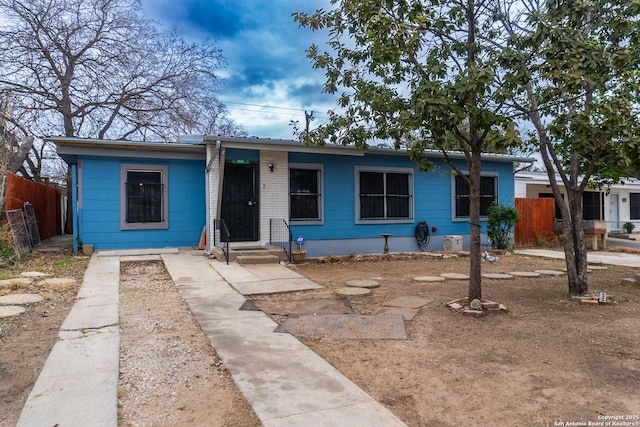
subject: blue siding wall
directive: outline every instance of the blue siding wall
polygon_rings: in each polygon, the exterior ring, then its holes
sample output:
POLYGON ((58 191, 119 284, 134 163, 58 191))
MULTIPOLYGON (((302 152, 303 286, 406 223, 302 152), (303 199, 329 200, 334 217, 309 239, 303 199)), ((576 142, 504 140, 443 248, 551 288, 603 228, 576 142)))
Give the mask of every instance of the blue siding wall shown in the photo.
MULTIPOLYGON (((290 153, 289 158, 290 163, 322 163, 324 167, 323 183, 324 203, 324 224, 314 225, 298 225, 294 222, 291 227, 294 236, 303 235, 306 241, 305 246, 311 256, 343 253, 378 253, 382 251, 383 241, 379 234, 388 232, 394 236, 390 239, 391 251, 413 251, 418 250, 414 235, 417 222, 426 221, 430 227, 437 227, 437 231, 432 234, 428 250, 438 250, 442 248, 442 236, 447 235, 461 235, 466 237, 465 246, 468 247, 469 224, 467 220, 456 220, 452 211, 452 199, 453 195, 451 169, 442 159, 434 159, 435 166, 428 172, 421 172, 408 157, 396 155, 367 154, 363 157, 355 157, 298 153, 290 153), (368 166, 414 168, 414 221, 410 223, 357 224, 355 210, 356 191, 354 185, 354 166, 368 166)), ((506 204, 514 204, 514 183, 512 163, 484 161, 482 169, 483 173, 495 174, 498 178, 498 202, 506 204)), ((463 171, 467 170, 466 162, 458 160, 457 165, 463 171)), ((486 222, 483 222, 483 234, 486 229, 486 222)))
POLYGON ((79 238, 83 244, 93 244, 95 249, 116 249, 174 247, 194 246, 198 244, 205 221, 205 194, 204 161, 151 159, 147 161, 137 159, 94 157, 83 157, 82 162, 81 192, 82 208, 78 214, 79 222, 79 238), (168 212, 169 228, 161 230, 120 230, 120 167, 121 163, 168 165, 168 212))

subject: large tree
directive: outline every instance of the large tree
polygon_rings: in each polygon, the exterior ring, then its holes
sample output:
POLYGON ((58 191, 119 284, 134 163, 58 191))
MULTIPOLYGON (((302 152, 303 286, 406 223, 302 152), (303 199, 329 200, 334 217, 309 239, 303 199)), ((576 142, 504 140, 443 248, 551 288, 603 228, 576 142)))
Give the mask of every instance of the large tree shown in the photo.
POLYGON ((532 140, 539 148, 561 216, 563 242, 567 268, 570 294, 581 295, 587 292, 587 251, 583 222, 583 193, 590 186, 599 186, 618 181, 627 173, 640 169, 639 99, 640 81, 640 1, 636 0, 551 0, 544 2, 533 0, 502 1, 497 14, 509 36, 499 41, 503 52, 501 63, 508 71, 502 76, 505 99, 533 125, 532 140), (561 185, 566 189, 566 200, 561 196, 561 185))
POLYGON ((445 2, 438 0, 331 0, 336 9, 328 11, 321 10, 311 15, 300 13, 293 15, 298 23, 313 30, 328 29, 329 49, 324 51, 314 44, 308 51, 315 67, 326 70, 325 91, 331 93, 342 92, 338 102, 341 112, 330 112, 331 121, 310 134, 306 139, 321 143, 327 140, 335 143, 353 144, 364 149, 374 140, 392 141, 396 147, 409 146, 413 158, 424 170, 432 166, 421 156, 427 148, 439 147, 453 171, 467 182, 470 190, 470 209, 469 222, 471 241, 469 299, 481 298, 481 267, 480 190, 482 153, 491 150, 503 150, 520 141, 514 122, 501 113, 503 107, 497 100, 495 52, 491 39, 495 31, 490 6, 493 0, 453 0, 445 2), (462 150, 466 158, 466 172, 448 158, 448 149, 462 150))
MULTIPOLYGON (((3 65, 0 69, 0 100, 9 104, 0 111, 4 122, 19 123, 29 136, 58 135, 107 139, 172 140, 181 134, 193 132, 210 132, 222 128, 227 132, 238 133, 238 128, 226 116, 225 108, 215 96, 220 90, 221 81, 217 74, 224 62, 220 50, 210 41, 190 43, 161 28, 145 16, 139 0, 0 0, 0 13, 3 25, 0 31, 0 48, 3 65)), ((35 143, 32 154, 36 161, 41 146, 35 143)))

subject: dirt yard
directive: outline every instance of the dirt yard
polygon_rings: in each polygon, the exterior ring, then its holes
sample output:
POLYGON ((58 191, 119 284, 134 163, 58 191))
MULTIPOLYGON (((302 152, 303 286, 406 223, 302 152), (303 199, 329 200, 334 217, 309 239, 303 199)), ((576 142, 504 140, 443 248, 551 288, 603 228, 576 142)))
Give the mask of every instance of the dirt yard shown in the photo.
MULTIPOLYGON (((383 302, 402 296, 418 296, 434 300, 407 323, 409 339, 405 341, 336 341, 327 338, 303 341, 410 426, 552 426, 561 421, 590 422, 603 421, 603 416, 623 415, 640 426, 640 286, 623 282, 623 278, 636 277, 636 270, 611 267, 589 273, 590 289, 607 292, 614 299, 610 305, 582 306, 568 297, 566 277, 519 278, 507 280, 483 280, 483 298, 503 303, 509 311, 492 313, 480 318, 468 317, 447 307, 445 303, 467 295, 468 281, 451 281, 432 283, 415 282, 414 277, 447 272, 463 273, 468 271, 468 258, 437 259, 418 257, 413 259, 379 260, 344 260, 333 263, 311 263, 300 267, 298 271, 327 288, 315 294, 328 293, 352 279, 374 279, 381 284, 371 295, 352 299, 353 308, 361 314, 376 313, 383 302)), ((562 270, 564 261, 503 255, 496 264, 483 263, 483 272, 503 273, 544 269, 562 270)), ((269 298, 302 298, 302 294, 269 298)))
MULTIPOLYGON (((583 423, 604 421, 610 415, 640 426, 640 408, 640 285, 622 280, 636 277, 636 270, 614 267, 589 273, 590 289, 609 293, 612 304, 584 307, 567 297, 566 276, 483 280, 483 298, 503 303, 509 311, 490 313, 479 318, 466 316, 446 306, 446 302, 466 296, 468 283, 462 280, 428 283, 413 280, 418 276, 468 272, 468 257, 443 258, 395 256, 388 260, 380 257, 346 258, 309 262, 296 270, 326 287, 322 290, 257 297, 253 299, 287 300, 329 296, 351 279, 374 279, 381 284, 368 296, 350 298, 351 305, 358 314, 378 313, 384 302, 403 296, 416 296, 432 300, 406 323, 409 340, 339 340, 328 338, 302 340, 410 426, 551 426, 570 421, 583 423)), ((135 264, 122 264, 121 300, 121 334, 120 425, 172 425, 256 426, 260 424, 176 291, 161 263, 135 264)), ((0 403, 0 426, 13 426, 74 298, 77 288, 33 290, 42 292, 46 301, 29 306, 27 312, 13 319, 0 319, 0 403)), ((562 261, 502 255, 496 264, 483 263, 485 273, 507 273, 513 271, 562 270, 562 261)), ((73 265, 72 273, 81 278, 82 264, 73 257, 60 257, 56 262, 51 255, 24 268, 55 271, 57 276, 71 275, 52 264, 73 265)), ((1 293, 22 292, 26 289, 3 289, 1 293)))

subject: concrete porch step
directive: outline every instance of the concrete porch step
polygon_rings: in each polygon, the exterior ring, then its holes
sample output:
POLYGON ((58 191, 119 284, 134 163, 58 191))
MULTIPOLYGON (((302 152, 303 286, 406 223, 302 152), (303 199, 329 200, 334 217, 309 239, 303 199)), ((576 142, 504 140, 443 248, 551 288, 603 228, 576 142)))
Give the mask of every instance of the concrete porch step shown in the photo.
POLYGON ((279 257, 272 255, 241 255, 236 257, 236 262, 240 264, 258 264, 279 263, 280 261, 279 257))
MULTIPOLYGON (((284 249, 272 246, 255 246, 251 247, 243 246, 229 247, 229 261, 232 262, 238 261, 239 256, 240 257, 246 258, 243 263, 246 264, 267 263, 283 261, 288 261, 288 257, 284 249)), ((224 262, 225 258, 222 248, 214 247, 212 250, 211 255, 219 261, 224 262)))

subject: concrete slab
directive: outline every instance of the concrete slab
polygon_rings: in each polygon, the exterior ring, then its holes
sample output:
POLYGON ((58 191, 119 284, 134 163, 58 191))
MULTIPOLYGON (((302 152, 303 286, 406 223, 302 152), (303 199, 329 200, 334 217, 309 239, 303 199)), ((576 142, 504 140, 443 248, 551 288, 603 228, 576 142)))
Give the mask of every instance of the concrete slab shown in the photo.
POLYGON ((317 425, 354 425, 354 420, 362 420, 366 426, 405 426, 396 417, 293 336, 273 333, 277 325, 262 312, 237 310, 246 299, 237 293, 231 295, 229 284, 237 288, 244 284, 254 286, 258 276, 265 274, 277 274, 287 276, 279 279, 267 279, 268 286, 276 286, 278 282, 294 282, 299 280, 286 273, 286 267, 280 266, 251 265, 252 271, 238 264, 227 265, 220 262, 210 261, 212 267, 229 283, 219 280, 211 280, 199 261, 189 266, 191 276, 189 280, 176 280, 173 273, 182 274, 180 265, 187 262, 185 255, 181 253, 176 255, 163 255, 164 262, 179 291, 189 306, 193 314, 226 367, 262 422, 266 426, 317 425), (285 271, 268 270, 262 267, 279 267, 285 271), (319 423, 309 422, 316 418, 319 423))
POLYGON ((424 306, 433 302, 433 299, 427 299, 415 296, 402 296, 389 301, 387 301, 382 303, 382 306, 391 307, 412 308, 416 309, 424 306))
POLYGON ((91 333, 80 338, 58 341, 53 348, 24 407, 17 425, 21 427, 42 426, 78 426, 82 425, 103 426, 117 426, 117 398, 119 351, 118 327, 111 327, 98 332, 91 333))
POLYGON ((277 264, 250 264, 246 265, 243 265, 243 267, 261 280, 287 279, 294 278, 302 278, 305 277, 287 267, 277 264))
MULTIPOLYGON (((636 254, 621 253, 615 252, 588 252, 587 257, 587 261, 590 263, 600 263, 612 265, 635 267, 640 267, 640 255, 636 254)), ((524 249, 514 251, 518 254, 533 256, 537 256, 558 259, 565 259, 564 251, 559 250, 537 249, 524 249)))
POLYGON ((252 295, 278 293, 292 292, 305 290, 322 289, 322 286, 304 277, 299 278, 285 279, 264 280, 252 282, 247 282, 231 283, 242 295, 252 295))
POLYGON ((286 318, 277 328, 276 332, 287 332, 300 337, 318 338, 330 335, 332 338, 348 340, 352 339, 361 340, 407 340, 407 336, 403 314, 388 314, 367 315, 353 314, 324 314, 304 315, 286 318))
POLYGON ((40 272, 36 271, 25 271, 27 272, 23 272, 19 275, 22 277, 31 278, 46 278, 53 277, 53 274, 40 272))
POLYGON ((74 278, 46 278, 38 282, 38 285, 43 286, 59 287, 74 286, 78 283, 74 278))
POLYGON ((102 250, 95 253, 100 257, 111 257, 132 256, 147 255, 170 254, 175 254, 179 252, 178 248, 150 248, 148 249, 139 249, 117 250, 102 250))

